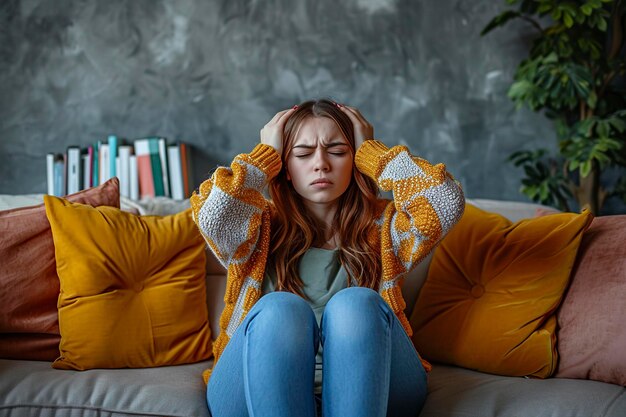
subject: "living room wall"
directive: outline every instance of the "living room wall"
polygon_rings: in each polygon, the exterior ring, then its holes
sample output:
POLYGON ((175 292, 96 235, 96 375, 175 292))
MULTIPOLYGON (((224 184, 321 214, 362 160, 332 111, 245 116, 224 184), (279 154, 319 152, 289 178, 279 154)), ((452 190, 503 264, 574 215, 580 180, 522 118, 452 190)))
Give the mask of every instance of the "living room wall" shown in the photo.
POLYGON ((389 145, 406 144, 415 153, 433 162, 443 162, 463 185, 468 197, 526 200, 518 191, 521 172, 505 159, 518 148, 555 147, 554 132, 544 117, 524 109, 516 111, 506 94, 516 66, 525 55, 531 29, 520 22, 481 38, 478 34, 485 24, 505 7, 504 1, 474 1, 446 0, 423 2, 404 0, 216 1, 184 0, 84 1, 4 0, 0 6, 0 193, 41 193, 46 191, 45 156, 47 152, 64 152, 68 145, 86 146, 113 133, 129 140, 154 134, 193 145, 194 180, 197 186, 217 164, 228 164, 235 154, 249 152, 259 139, 259 130, 276 112, 310 98, 327 97, 359 108, 375 127, 375 136, 389 145))

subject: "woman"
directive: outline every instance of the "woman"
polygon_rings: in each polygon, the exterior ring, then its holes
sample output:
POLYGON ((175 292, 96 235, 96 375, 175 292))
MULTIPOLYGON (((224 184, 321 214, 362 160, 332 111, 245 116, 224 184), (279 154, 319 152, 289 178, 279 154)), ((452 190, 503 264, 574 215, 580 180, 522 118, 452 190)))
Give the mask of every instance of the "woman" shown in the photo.
POLYGON ((308 101, 276 114, 260 133, 261 142, 248 154, 237 155, 229 168, 220 166, 191 199, 194 218, 214 254, 228 270, 225 308, 220 321, 221 332, 214 345, 215 366, 205 373, 208 405, 213 417, 242 416, 333 416, 417 416, 423 405, 427 391, 425 374, 431 365, 420 359, 410 340, 411 330, 406 316, 399 281, 418 264, 461 217, 464 205, 463 192, 442 164, 434 165, 411 155, 405 146, 388 147, 373 138, 373 128, 357 109, 327 100, 308 101), (377 189, 393 192, 393 201, 379 198, 377 189), (264 186, 268 185, 270 200, 263 197, 264 186))

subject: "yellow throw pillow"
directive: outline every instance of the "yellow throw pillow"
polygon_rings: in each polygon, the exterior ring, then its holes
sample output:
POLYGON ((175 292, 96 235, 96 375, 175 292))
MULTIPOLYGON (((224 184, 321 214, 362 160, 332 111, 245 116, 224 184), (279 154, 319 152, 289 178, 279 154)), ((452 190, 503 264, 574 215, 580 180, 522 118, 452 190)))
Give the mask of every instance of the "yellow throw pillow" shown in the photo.
POLYGON ((53 364, 53 368, 82 370, 94 368, 136 368, 197 362, 209 358, 211 354, 210 330, 207 317, 205 286, 205 244, 192 219, 190 210, 170 216, 138 216, 107 206, 95 207, 69 202, 58 197, 44 196, 46 211, 52 230, 60 289, 58 304, 59 325, 61 337, 60 356, 53 364))
POLYGON ((418 351, 429 360, 501 375, 547 377, 553 373, 557 364, 555 312, 568 285, 570 274, 582 236, 594 217, 589 212, 556 214, 512 223, 498 214, 486 212, 468 204, 461 220, 450 232, 435 251, 428 275, 411 317, 411 324, 414 330, 413 340, 418 351))

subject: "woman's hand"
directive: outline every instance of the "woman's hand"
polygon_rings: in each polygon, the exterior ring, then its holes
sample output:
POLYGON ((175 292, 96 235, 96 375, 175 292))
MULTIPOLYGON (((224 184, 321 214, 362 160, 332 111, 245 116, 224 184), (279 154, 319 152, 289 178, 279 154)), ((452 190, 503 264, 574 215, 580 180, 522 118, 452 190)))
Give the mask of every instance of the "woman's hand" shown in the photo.
POLYGON ((279 112, 264 126, 260 132, 260 137, 261 143, 272 146, 279 154, 282 154, 282 147, 284 127, 291 114, 296 110, 297 106, 294 106, 293 108, 279 112))
POLYGON ((366 140, 373 139, 374 137, 374 131, 373 127, 356 108, 338 104, 338 107, 345 113, 346 113, 353 123, 355 140, 355 151, 359 149, 362 143, 366 140))

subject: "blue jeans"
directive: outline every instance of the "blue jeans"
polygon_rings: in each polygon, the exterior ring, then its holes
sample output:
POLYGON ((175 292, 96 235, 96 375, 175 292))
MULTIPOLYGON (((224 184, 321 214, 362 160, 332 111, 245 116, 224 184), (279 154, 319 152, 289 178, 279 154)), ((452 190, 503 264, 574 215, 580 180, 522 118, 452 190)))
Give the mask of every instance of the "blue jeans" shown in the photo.
POLYGON ((319 330, 313 311, 305 300, 289 292, 272 292, 262 297, 252 308, 232 337, 214 368, 207 389, 207 401, 212 417, 313 417, 319 415, 320 401, 324 417, 417 416, 423 406, 427 392, 426 374, 411 341, 393 312, 377 292, 367 288, 350 287, 337 292, 326 305, 319 330), (320 341, 323 347, 323 375, 321 400, 313 394, 315 357, 320 341))

